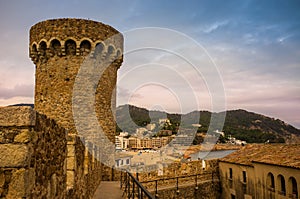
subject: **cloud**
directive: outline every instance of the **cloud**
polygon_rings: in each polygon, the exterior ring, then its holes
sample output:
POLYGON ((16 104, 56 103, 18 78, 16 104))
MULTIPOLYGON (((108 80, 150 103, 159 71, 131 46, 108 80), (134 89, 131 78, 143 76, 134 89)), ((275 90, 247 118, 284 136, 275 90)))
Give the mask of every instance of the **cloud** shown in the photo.
POLYGON ((226 20, 227 21, 221 21, 213 22, 215 23, 208 25, 210 26, 205 27, 203 31, 205 33, 213 33, 211 32, 215 31, 220 28, 225 26, 230 22, 226 20))
POLYGON ((141 94, 134 91, 135 90, 131 90, 121 87, 123 86, 117 86, 117 96, 118 100, 117 100, 119 105, 124 104, 128 104, 129 102, 130 101, 139 99, 143 99, 144 98, 141 94))
MULTIPOLYGON (((231 0, 217 4, 207 0, 184 2, 175 0, 171 2, 164 1, 88 1, 83 3, 53 0, 45 2, 33 0, 24 2, 12 1, 1 2, 1 18, 10 20, 0 20, 1 33, 0 38, 1 45, 0 50, 0 104, 6 104, 24 101, 33 101, 34 67, 28 56, 28 30, 34 23, 48 18, 71 17, 88 18, 106 23, 120 30, 127 30, 131 28, 150 26, 156 26, 174 29, 183 32, 204 45, 217 64, 222 75, 228 99, 228 107, 249 109, 287 119, 291 123, 300 125, 299 119, 299 102, 300 84, 299 80, 300 70, 300 47, 299 24, 300 16, 298 0, 293 0, 280 2, 271 0, 261 1, 256 0, 239 2, 231 0)), ((162 79, 168 79, 170 87, 178 89, 184 95, 185 87, 180 78, 164 68, 156 68, 146 67, 138 74, 126 79, 126 84, 118 86, 118 101, 125 101, 130 96, 138 102, 150 102, 164 96, 163 92, 157 91, 156 95, 152 97, 152 93, 156 91, 154 87, 145 87, 134 93, 134 81, 138 79, 151 80, 152 75, 162 79)), ((204 85, 193 75, 193 71, 189 69, 172 57, 163 55, 155 60, 180 71, 192 84, 197 96, 204 96, 207 92, 203 93, 204 85)), ((119 71, 119 78, 126 74, 130 68, 142 63, 149 63, 153 59, 147 54, 141 54, 135 62, 126 63, 127 54, 123 65, 119 71)), ((158 38, 155 42, 161 42, 158 38)), ((126 37, 124 43, 128 42, 126 37)))
POLYGON ((280 43, 282 43, 286 40, 292 36, 293 35, 284 35, 286 36, 282 36, 278 38, 277 37, 277 42, 280 43))
POLYGON ((0 87, 0 99, 7 99, 15 97, 33 97, 34 90, 33 92, 34 86, 32 85, 17 84, 12 88, 8 88, 0 87))

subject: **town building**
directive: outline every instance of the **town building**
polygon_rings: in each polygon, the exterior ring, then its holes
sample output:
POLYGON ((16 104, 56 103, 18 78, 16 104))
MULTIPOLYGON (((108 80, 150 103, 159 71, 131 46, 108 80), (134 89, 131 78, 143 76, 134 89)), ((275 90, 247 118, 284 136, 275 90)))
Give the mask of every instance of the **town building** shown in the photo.
POLYGON ((128 148, 135 149, 137 149, 140 145, 140 139, 139 139, 135 137, 130 137, 128 140, 128 148))
POLYGON ((219 160, 219 165, 220 177, 222 188, 222 198, 227 199, 241 198, 250 199, 258 198, 269 199, 282 199, 287 198, 298 199, 300 191, 300 145, 298 144, 293 145, 279 144, 256 144, 252 145, 248 145, 237 151, 219 160))
POLYGON ((126 138, 128 135, 128 133, 126 132, 121 132, 119 136, 115 136, 115 141, 116 149, 124 149, 128 148, 128 139, 126 138))
POLYGON ((166 137, 155 137, 151 138, 147 137, 142 138, 136 137, 131 137, 127 138, 128 134, 125 134, 125 135, 121 133, 119 136, 115 136, 115 144, 116 150, 129 149, 156 149, 166 145, 175 137, 168 136, 166 137))
POLYGON ((235 145, 242 145, 242 146, 247 144, 247 142, 245 141, 240 140, 235 138, 236 137, 233 137, 230 135, 229 134, 228 141, 227 143, 235 145))
POLYGON ((121 168, 131 166, 131 159, 133 156, 125 154, 118 153, 120 154, 116 154, 115 159, 115 167, 117 168, 121 168))
POLYGON ((152 138, 152 147, 155 148, 159 148, 163 146, 162 143, 162 139, 159 137, 155 137, 157 138, 152 138))
POLYGON ((165 119, 159 119, 159 124, 160 126, 164 126, 166 124, 167 125, 171 125, 171 123, 169 119, 167 118, 163 118, 165 119))
POLYGON ((152 139, 148 138, 142 138, 144 139, 140 139, 140 146, 137 148, 146 149, 151 149, 152 147, 152 139))
POLYGON ((172 135, 172 131, 170 130, 159 130, 161 131, 157 132, 157 135, 160 136, 171 136, 172 135))
POLYGON ((174 136, 172 137, 174 138, 173 141, 173 145, 184 146, 188 146, 192 145, 192 144, 194 137, 189 135, 181 134, 180 135, 174 136))
POLYGON ((156 124, 155 123, 151 123, 146 125, 146 129, 149 131, 153 131, 156 127, 156 124))

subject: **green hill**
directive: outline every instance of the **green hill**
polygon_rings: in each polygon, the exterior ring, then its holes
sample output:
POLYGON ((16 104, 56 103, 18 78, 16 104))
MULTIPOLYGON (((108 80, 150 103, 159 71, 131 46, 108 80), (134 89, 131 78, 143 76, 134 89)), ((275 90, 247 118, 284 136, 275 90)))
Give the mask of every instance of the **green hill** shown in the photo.
MULTIPOLYGON (((222 131, 224 132, 226 136, 230 135, 239 139, 244 140, 250 143, 262 143, 268 141, 277 143, 280 142, 298 142, 300 139, 300 130, 278 119, 271 118, 263 115, 239 109, 240 110, 232 110, 226 111, 226 116, 224 126, 222 131)), ((150 123, 158 123, 158 120, 164 118, 168 118, 173 125, 169 127, 175 134, 178 127, 187 128, 197 121, 202 125, 197 131, 200 133, 206 133, 210 124, 212 113, 208 111, 196 111, 186 114, 171 114, 160 111, 150 111, 144 108, 141 108, 130 105, 123 105, 118 107, 116 112, 117 116, 118 132, 122 131, 126 131, 130 133, 134 133, 136 128, 143 127, 150 123)), ((225 112, 220 113, 213 113, 217 116, 225 112)), ((213 128, 210 130, 218 130, 213 128)))

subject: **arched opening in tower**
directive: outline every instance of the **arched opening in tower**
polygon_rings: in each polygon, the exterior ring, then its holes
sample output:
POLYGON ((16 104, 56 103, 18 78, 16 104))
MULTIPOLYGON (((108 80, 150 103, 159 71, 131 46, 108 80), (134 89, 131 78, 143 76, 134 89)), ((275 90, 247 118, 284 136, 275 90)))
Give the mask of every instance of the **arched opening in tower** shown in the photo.
POLYGON ((66 55, 76 55, 76 42, 70 39, 66 41, 65 44, 65 49, 66 55))
POLYGON ((103 55, 104 48, 104 44, 102 43, 97 43, 95 48, 94 55, 96 57, 97 59, 97 57, 101 59, 102 53, 103 55))
POLYGON ((61 55, 61 42, 60 44, 59 40, 55 39, 53 41, 52 39, 50 46, 50 50, 53 55, 61 55))
POLYGON ((45 41, 41 41, 39 45, 39 51, 41 56, 45 56, 46 52, 47 46, 45 41))
POLYGON ((83 55, 88 55, 90 53, 91 49, 91 43, 87 40, 85 40, 81 42, 80 47, 80 54, 83 55))

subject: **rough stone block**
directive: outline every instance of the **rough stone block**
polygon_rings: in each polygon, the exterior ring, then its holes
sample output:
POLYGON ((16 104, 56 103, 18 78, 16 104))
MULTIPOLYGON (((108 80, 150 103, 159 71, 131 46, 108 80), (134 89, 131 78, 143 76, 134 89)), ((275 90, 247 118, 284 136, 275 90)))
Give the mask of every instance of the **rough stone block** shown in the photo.
POLYGON ((27 142, 31 141, 31 134, 29 130, 30 129, 25 129, 21 130, 21 133, 15 136, 17 137, 14 138, 14 142, 25 143, 29 143, 27 142))
MULTIPOLYGON (((5 183, 5 177, 4 172, 1 172, 0 170, 0 187, 3 187, 5 183)), ((1 195, 1 194, 0 193, 0 195, 1 195)))
POLYGON ((0 144, 0 167, 23 167, 28 166, 28 165, 30 161, 30 156, 31 154, 28 146, 24 145, 8 144, 0 144))
POLYGON ((24 198, 28 197, 33 187, 34 181, 34 173, 33 169, 26 170, 23 168, 16 171, 12 174, 12 178, 10 183, 9 186, 8 192, 6 198, 9 199, 24 198))
POLYGON ((68 157, 67 160, 67 170, 74 170, 76 165, 76 162, 74 157, 68 157))
POLYGON ((67 147, 67 155, 70 156, 75 156, 75 145, 71 144, 68 144, 67 147))
POLYGON ((4 143, 5 139, 1 131, 0 132, 0 143, 4 143))
POLYGON ((67 188, 73 188, 75 179, 74 178, 74 171, 67 171, 67 181, 66 185, 67 183, 67 188))
POLYGON ((1 107, 0 110, 0 126, 34 126, 35 124, 35 112, 31 107, 21 106, 11 106, 9 107, 1 107))

